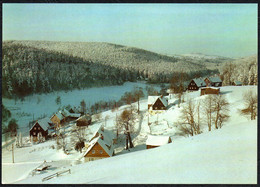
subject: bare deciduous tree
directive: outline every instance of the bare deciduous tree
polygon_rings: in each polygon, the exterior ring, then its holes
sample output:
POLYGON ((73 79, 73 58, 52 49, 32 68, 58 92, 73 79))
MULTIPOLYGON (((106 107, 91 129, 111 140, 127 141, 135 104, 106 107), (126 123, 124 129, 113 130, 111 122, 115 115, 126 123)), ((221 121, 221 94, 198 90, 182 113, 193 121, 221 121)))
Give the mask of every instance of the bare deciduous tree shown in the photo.
POLYGON ((229 110, 229 104, 228 102, 223 95, 219 95, 214 97, 213 98, 213 106, 214 118, 213 118, 215 126, 216 129, 221 128, 223 124, 223 122, 227 121, 227 120, 229 117, 229 115, 227 114, 229 110))
POLYGON ((207 95, 203 103, 204 105, 203 109, 206 116, 208 128, 208 131, 211 131, 212 118, 213 106, 213 95, 207 95))
POLYGON ((134 146, 132 142, 131 133, 132 131, 133 133, 133 111, 131 110, 126 110, 128 109, 124 110, 121 114, 118 119, 118 123, 117 124, 119 129, 121 129, 123 128, 125 136, 126 136, 126 149, 130 148, 128 147, 133 148, 134 146))
POLYGON ((181 118, 180 126, 180 130, 185 134, 191 135, 191 136, 202 133, 200 131, 200 127, 199 123, 195 121, 195 114, 196 116, 195 109, 196 107, 194 103, 190 98, 187 102, 187 103, 183 108, 181 112, 182 113, 181 118))
POLYGON ((139 114, 140 105, 139 100, 140 102, 140 98, 144 97, 144 95, 143 91, 141 87, 137 88, 134 89, 134 94, 136 98, 136 99, 138 102, 138 112, 139 114))
POLYGON ((82 150, 82 149, 84 146, 85 135, 86 127, 82 126, 74 126, 72 130, 73 133, 71 137, 71 142, 74 146, 75 144, 75 149, 78 151, 79 150, 81 154, 82 150))
POLYGON ((252 120, 256 119, 257 113, 257 95, 255 92, 254 94, 252 90, 251 90, 247 92, 243 95, 245 108, 244 107, 241 111, 241 114, 246 115, 250 115, 251 119, 252 120))

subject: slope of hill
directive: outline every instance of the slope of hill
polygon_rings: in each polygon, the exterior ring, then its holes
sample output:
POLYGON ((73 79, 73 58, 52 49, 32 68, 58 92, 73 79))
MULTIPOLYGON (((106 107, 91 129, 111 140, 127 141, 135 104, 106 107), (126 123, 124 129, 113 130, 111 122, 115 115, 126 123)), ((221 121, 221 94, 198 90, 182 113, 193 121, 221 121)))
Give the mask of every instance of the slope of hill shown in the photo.
MULTIPOLYGON (((149 121, 150 125, 148 125, 147 105, 147 99, 140 101, 140 117, 135 120, 134 127, 137 133, 133 135, 133 142, 135 146, 130 152, 122 149, 124 149, 124 140, 115 150, 116 155, 114 157, 78 165, 71 163, 77 160, 80 153, 72 153, 68 155, 54 149, 48 148, 55 145, 55 140, 51 140, 43 143, 23 148, 16 148, 16 154, 23 153, 17 160, 19 160, 17 164, 10 164, 11 152, 3 152, 4 179, 9 183, 16 182, 21 184, 36 183, 134 183, 231 183, 235 184, 250 183, 256 183, 257 175, 257 120, 251 121, 239 113, 239 109, 244 108, 243 94, 250 90, 257 92, 257 86, 229 86, 225 87, 221 87, 221 92, 230 104, 228 115, 230 115, 230 119, 225 123, 221 129, 213 129, 209 133, 207 123, 201 112, 201 128, 202 134, 186 138, 181 135, 177 124, 181 114, 181 110, 187 103, 181 104, 180 108, 176 105, 177 97, 169 97, 169 106, 168 110, 158 115, 149 115, 149 121), (150 150, 145 150, 145 142, 148 134, 161 135, 170 135, 174 143, 150 150), (34 164, 43 160, 52 161, 53 167, 54 168, 35 176, 28 176, 29 171, 35 168, 34 164), (54 173, 66 169, 71 169, 71 174, 66 175, 43 182, 41 180, 45 177, 54 173), (17 171, 22 167, 27 168, 22 177, 17 171), (12 176, 8 175, 12 171, 18 176, 12 179, 12 176)), ((102 113, 102 116, 109 116, 106 120, 106 128, 110 130, 115 130, 115 118, 120 115, 122 111, 131 106, 125 105, 114 111, 110 110, 102 113)), ((186 93, 185 100, 190 97, 196 102, 201 102, 201 107, 206 96, 200 96, 199 90, 191 93, 186 93)), ((94 124, 95 127, 104 123, 104 120, 94 124)), ((131 105, 136 108, 137 102, 131 105)), ((91 132, 91 127, 87 130, 91 132)))
POLYGON ((82 87, 88 87, 96 85, 122 84, 125 81, 134 81, 138 79, 147 79, 152 82, 169 82, 173 73, 185 72, 189 75, 187 79, 192 78, 194 73, 200 74, 202 76, 206 76, 212 72, 217 73, 218 64, 226 61, 226 59, 219 60, 219 63, 215 63, 216 59, 194 59, 186 57, 172 57, 155 53, 141 49, 108 43, 86 42, 59 42, 37 41, 6 41, 2 43, 3 51, 3 67, 2 71, 3 75, 3 96, 10 96, 14 93, 20 95, 24 95, 37 92, 45 92, 62 89, 70 89, 82 87))
POLYGON ((133 183, 137 184, 150 183, 160 183, 197 184, 201 183, 212 184, 257 184, 257 126, 254 120, 249 123, 242 123, 231 126, 227 126, 217 131, 207 133, 186 139, 182 139, 173 143, 155 149, 136 152, 84 164, 71 167, 71 174, 66 175, 43 182, 41 181, 42 177, 35 177, 19 182, 25 184, 40 183, 47 184, 51 183, 70 184, 74 183, 81 184, 101 183, 110 184, 120 184, 133 183))

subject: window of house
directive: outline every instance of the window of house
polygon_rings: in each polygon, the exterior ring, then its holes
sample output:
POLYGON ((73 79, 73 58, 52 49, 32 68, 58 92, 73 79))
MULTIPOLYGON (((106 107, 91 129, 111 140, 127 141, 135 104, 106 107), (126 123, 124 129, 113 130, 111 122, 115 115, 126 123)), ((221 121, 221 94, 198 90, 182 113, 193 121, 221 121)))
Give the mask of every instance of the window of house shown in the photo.
POLYGON ((33 128, 36 130, 36 127, 33 128))
POLYGON ((38 127, 38 130, 40 130, 40 127, 38 127))
POLYGON ((89 158, 90 161, 94 161, 94 158, 89 158))
POLYGON ((100 154, 104 153, 103 152, 103 150, 100 150, 100 154))
POLYGON ((163 107, 160 108, 163 109, 163 107))
POLYGON ((157 109, 157 107, 154 108, 157 109))
POLYGON ((95 154, 95 150, 92 150, 92 154, 95 154))
POLYGON ((36 135, 35 131, 34 133, 33 131, 33 135, 36 135))

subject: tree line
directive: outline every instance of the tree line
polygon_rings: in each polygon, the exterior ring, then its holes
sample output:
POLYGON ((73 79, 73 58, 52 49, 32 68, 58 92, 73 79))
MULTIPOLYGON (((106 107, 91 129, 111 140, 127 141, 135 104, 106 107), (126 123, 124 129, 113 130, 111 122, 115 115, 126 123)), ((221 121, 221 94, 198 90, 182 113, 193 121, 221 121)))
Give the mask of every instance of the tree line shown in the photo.
POLYGON ((205 67, 189 61, 185 58, 179 58, 166 56, 135 48, 131 48, 109 44, 56 43, 32 42, 20 41, 22 42, 10 42, 3 42, 2 52, 3 56, 2 75, 2 88, 4 97, 13 97, 17 96, 22 97, 34 93, 44 93, 61 90, 66 90, 79 89, 89 87, 109 85, 117 85, 122 84, 126 81, 146 80, 150 83, 169 83, 173 73, 177 73, 180 69, 184 69, 190 79, 196 74, 205 75, 219 70, 209 70, 205 67))

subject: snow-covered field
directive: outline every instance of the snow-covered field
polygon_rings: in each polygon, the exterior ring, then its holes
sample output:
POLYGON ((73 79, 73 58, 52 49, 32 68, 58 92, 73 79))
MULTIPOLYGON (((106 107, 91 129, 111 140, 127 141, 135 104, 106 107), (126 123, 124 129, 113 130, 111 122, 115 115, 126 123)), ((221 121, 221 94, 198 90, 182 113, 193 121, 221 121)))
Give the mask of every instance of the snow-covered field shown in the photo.
MULTIPOLYGON (((21 131, 24 135, 28 135, 29 126, 28 128, 28 122, 43 116, 43 115, 47 115, 47 117, 51 117, 52 114, 58 111, 58 108, 61 106, 71 105, 72 107, 76 107, 80 106, 80 102, 84 99, 86 103, 87 107, 89 107, 96 102, 101 101, 119 100, 124 93, 132 91, 136 87, 142 87, 145 93, 145 87, 150 85, 143 82, 127 82, 120 86, 112 86, 91 88, 79 90, 53 92, 48 94, 33 94, 35 95, 25 97, 24 101, 11 99, 2 98, 2 102, 6 108, 10 110, 12 114, 12 118, 17 119, 19 127, 19 131, 21 131), (55 100, 56 100, 57 96, 60 96, 61 100, 60 106, 56 104, 55 100)), ((156 90, 159 90, 160 87, 157 85, 153 85, 156 90)))
MULTIPOLYGON (((79 152, 73 151, 68 155, 51 147, 56 143, 51 141, 21 148, 15 148, 15 164, 12 164, 12 160, 10 148, 2 150, 2 183, 17 183, 24 184, 41 183, 45 184, 50 183, 75 183, 79 184, 90 183, 178 183, 182 184, 197 183, 228 183, 237 184, 248 183, 252 184, 257 182, 257 120, 252 121, 238 113, 238 109, 243 108, 243 101, 242 97, 244 92, 251 89, 257 92, 257 86, 249 86, 235 87, 231 86, 229 87, 222 87, 221 91, 230 103, 230 118, 221 129, 211 131, 207 132, 206 124, 202 129, 204 133, 191 137, 186 137, 180 136, 178 128, 176 126, 183 103, 179 109, 176 103, 177 98, 173 97, 169 99, 170 107, 167 111, 157 115, 149 115, 150 128, 148 124, 147 99, 140 101, 140 117, 136 119, 135 128, 135 132, 132 136, 135 147, 130 151, 123 150, 124 142, 117 147, 115 151, 116 155, 113 157, 86 163, 82 163, 81 155, 79 152), (173 141, 173 143, 154 149, 145 150, 145 142, 148 134, 170 135, 173 141), (52 167, 45 172, 31 176, 30 172, 43 162, 45 159, 52 167), (67 169, 71 169, 71 174, 68 174, 42 182, 42 178, 52 174, 67 169)), ((120 114, 123 110, 130 106, 122 106, 116 111, 107 111, 102 113, 102 121, 92 126, 98 126, 105 123, 104 118, 108 115, 105 128, 115 130, 115 117, 120 114)), ((206 97, 200 95, 198 91, 185 94, 185 99, 192 98, 197 101, 202 100, 206 97)), ((132 107, 137 107, 135 102, 132 107)))

